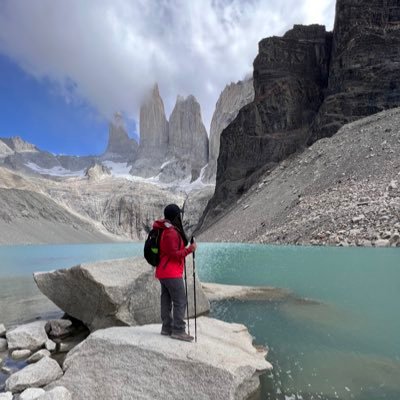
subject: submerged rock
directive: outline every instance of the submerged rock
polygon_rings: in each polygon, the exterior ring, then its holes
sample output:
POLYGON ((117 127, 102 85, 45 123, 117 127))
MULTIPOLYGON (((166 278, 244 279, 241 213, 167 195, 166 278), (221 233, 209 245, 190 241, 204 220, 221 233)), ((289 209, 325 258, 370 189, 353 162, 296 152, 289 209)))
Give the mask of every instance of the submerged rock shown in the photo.
POLYGON ((22 325, 18 327, 7 332, 6 336, 8 342, 8 346, 10 350, 17 349, 23 349, 36 350, 41 348, 45 344, 48 339, 45 329, 46 321, 36 321, 31 323, 22 325))
MULTIPOLYGON (((61 309, 71 316, 80 320, 92 330, 113 326, 138 325, 160 322, 160 284, 154 277, 154 269, 142 258, 101 261, 94 263, 82 264, 71 268, 42 273, 35 273, 34 278, 40 290, 61 309)), ((200 282, 196 281, 197 314, 203 314, 209 311, 209 302, 201 288, 200 282)), ((188 259, 187 265, 188 281, 189 314, 194 316, 193 297, 193 284, 191 263, 188 259)))
POLYGON ((62 376, 62 370, 56 361, 48 357, 46 357, 36 363, 28 366, 10 376, 6 382, 6 389, 14 393, 16 392, 20 392, 30 387, 41 387, 49 384, 62 376))
POLYGON ((70 390, 75 400, 134 399, 169 400, 204 398, 216 400, 245 399, 259 388, 259 375, 272 367, 265 359, 266 352, 256 350, 252 345, 252 338, 245 326, 238 324, 231 324, 201 316, 198 320, 198 343, 180 342, 160 335, 161 325, 148 325, 140 327, 117 327, 97 331, 91 335, 68 355, 64 363, 65 376, 50 386, 61 384, 70 390))

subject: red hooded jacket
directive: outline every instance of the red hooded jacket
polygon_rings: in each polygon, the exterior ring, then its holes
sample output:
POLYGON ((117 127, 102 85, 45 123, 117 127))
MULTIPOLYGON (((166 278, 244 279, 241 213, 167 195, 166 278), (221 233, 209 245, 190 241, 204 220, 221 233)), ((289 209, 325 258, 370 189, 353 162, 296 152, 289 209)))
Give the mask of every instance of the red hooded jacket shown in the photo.
POLYGON ((156 278, 161 279, 182 278, 183 274, 185 257, 194 251, 193 245, 185 247, 184 242, 180 234, 177 230, 168 220, 164 219, 165 220, 159 220, 154 222, 153 229, 163 229, 160 241, 160 262, 156 269, 155 274, 156 278))

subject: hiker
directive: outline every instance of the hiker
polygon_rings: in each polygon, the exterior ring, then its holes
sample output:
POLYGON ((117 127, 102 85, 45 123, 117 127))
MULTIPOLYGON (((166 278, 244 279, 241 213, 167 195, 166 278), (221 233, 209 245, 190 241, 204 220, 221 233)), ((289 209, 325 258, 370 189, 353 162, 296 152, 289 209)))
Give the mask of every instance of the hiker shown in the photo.
POLYGON ((162 229, 162 231, 159 248, 160 250, 160 262, 156 268, 155 275, 159 280, 161 285, 161 312, 162 326, 161 335, 168 335, 172 338, 191 342, 194 338, 185 332, 186 325, 184 320, 187 301, 183 279, 185 257, 195 251, 198 246, 194 242, 188 246, 188 240, 183 228, 181 215, 182 211, 176 204, 170 204, 164 208, 164 215, 165 219, 154 222, 153 229, 162 229))

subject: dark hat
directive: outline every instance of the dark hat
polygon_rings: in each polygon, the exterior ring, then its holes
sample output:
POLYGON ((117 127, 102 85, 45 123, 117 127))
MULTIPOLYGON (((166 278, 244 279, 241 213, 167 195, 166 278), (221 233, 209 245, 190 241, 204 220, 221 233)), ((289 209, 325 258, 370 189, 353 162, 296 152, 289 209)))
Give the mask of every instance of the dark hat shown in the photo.
POLYGON ((164 210, 164 217, 170 221, 172 221, 183 212, 182 211, 176 204, 170 204, 166 206, 164 210))

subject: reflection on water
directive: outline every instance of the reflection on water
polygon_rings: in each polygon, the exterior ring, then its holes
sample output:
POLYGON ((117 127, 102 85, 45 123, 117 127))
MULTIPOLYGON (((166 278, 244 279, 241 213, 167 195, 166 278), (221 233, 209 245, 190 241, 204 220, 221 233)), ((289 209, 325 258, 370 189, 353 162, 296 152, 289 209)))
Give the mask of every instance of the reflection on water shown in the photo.
MULTIPOLYGON (((254 286, 273 286, 292 290, 296 296, 283 302, 242 301, 228 300, 212 303, 212 316, 228 321, 245 323, 258 343, 269 346, 268 360, 275 366, 271 374, 262 378, 262 400, 330 400, 335 399, 352 400, 400 400, 400 321, 398 309, 400 302, 400 249, 322 248, 233 244, 200 244, 196 258, 196 268, 201 279, 207 282, 254 286), (295 297, 315 299, 316 302, 293 301, 295 297)), ((51 246, 16 246, 0 247, 0 322, 10 323, 30 319, 49 312, 57 312, 57 308, 38 291, 32 279, 32 272, 71 266, 82 262, 142 255, 143 244, 124 244, 51 246)))

